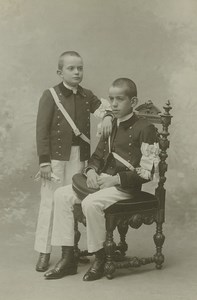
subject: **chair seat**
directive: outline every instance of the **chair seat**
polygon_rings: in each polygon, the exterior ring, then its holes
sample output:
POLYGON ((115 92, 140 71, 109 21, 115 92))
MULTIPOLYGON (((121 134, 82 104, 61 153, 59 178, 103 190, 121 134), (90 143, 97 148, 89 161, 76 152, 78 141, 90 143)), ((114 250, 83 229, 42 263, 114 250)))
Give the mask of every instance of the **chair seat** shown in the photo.
MULTIPOLYGON (((133 195, 131 195, 131 198, 127 200, 120 201, 106 209, 104 213, 116 213, 132 211, 153 209, 158 207, 158 201, 154 195, 146 192, 140 191, 138 192, 137 192, 133 195)), ((77 194, 80 199, 83 200, 87 195, 95 192, 99 190, 100 189, 92 189, 87 187, 86 181, 86 177, 82 174, 75 174, 73 177, 73 183, 72 185, 74 190, 77 194)))
POLYGON ((126 200, 120 201, 114 204, 105 210, 105 214, 117 213, 121 213, 143 210, 153 209, 158 207, 158 201, 154 195, 146 192, 140 191, 141 192, 137 192, 134 196, 133 194, 130 199, 126 200))

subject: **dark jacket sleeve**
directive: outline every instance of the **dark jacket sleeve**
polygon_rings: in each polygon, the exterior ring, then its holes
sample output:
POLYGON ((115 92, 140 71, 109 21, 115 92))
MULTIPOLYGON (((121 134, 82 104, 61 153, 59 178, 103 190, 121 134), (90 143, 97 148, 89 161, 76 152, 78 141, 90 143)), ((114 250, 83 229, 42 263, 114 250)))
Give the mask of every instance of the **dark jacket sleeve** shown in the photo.
POLYGON ((94 170, 98 173, 100 173, 100 171, 103 167, 104 159, 104 152, 105 144, 108 142, 103 138, 101 137, 97 146, 94 152, 91 156, 89 160, 88 159, 88 164, 86 170, 91 169, 89 168, 96 169, 94 170))
POLYGON ((90 107, 90 112, 93 113, 98 109, 101 104, 101 101, 91 92, 93 91, 87 90, 87 95, 89 99, 90 107))
MULTIPOLYGON (((121 187, 124 188, 130 188, 134 186, 142 184, 147 182, 149 181, 151 181, 140 176, 136 169, 133 171, 123 171, 119 173, 121 183, 121 187)), ((139 145, 141 149, 142 142, 149 145, 152 145, 157 142, 157 135, 155 126, 153 124, 149 124, 148 126, 143 127, 139 134, 139 145)))
POLYGON ((50 128, 54 112, 54 101, 51 94, 49 90, 45 90, 40 100, 38 110, 36 126, 36 135, 37 149, 37 153, 39 157, 39 163, 50 162, 50 128))

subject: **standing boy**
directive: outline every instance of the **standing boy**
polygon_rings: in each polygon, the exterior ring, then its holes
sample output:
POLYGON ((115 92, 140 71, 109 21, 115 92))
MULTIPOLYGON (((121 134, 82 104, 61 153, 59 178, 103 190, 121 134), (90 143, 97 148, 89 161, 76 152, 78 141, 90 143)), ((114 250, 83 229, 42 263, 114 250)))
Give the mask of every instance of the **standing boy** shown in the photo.
MULTIPOLYGON (((137 103, 137 91, 135 83, 131 80, 127 78, 119 78, 113 82, 109 90, 109 96, 113 113, 115 117, 111 137, 111 143, 102 137, 97 147, 90 159, 85 172, 87 176, 87 187, 99 189, 94 193, 88 195, 82 202, 82 206, 83 212, 86 218, 87 240, 88 252, 95 253, 95 260, 90 268, 83 278, 84 281, 92 281, 101 278, 104 272, 105 256, 103 245, 105 238, 106 231, 104 210, 118 201, 130 199, 133 193, 141 190, 142 184, 152 179, 153 173, 158 164, 158 153, 159 147, 157 141, 157 135, 155 127, 145 119, 140 119, 133 113, 133 109, 137 103)), ((45 275, 45 279, 57 279, 77 272, 77 262, 74 256, 74 220, 72 210, 74 204, 80 202, 71 185, 57 189, 54 196, 54 223, 52 235, 52 245, 62 246, 62 257, 53 269, 48 271, 45 275)))
POLYGON ((36 138, 37 140, 37 150, 39 158, 40 170, 40 177, 42 178, 41 195, 41 201, 38 219, 35 242, 35 250, 40 253, 36 268, 37 271, 46 271, 49 264, 51 249, 51 237, 53 213, 53 194, 57 187, 63 186, 71 183, 72 176, 77 172, 81 172, 85 165, 85 161, 89 159, 90 155, 90 112, 98 117, 103 118, 103 134, 108 135, 111 130, 111 114, 105 108, 99 99, 89 90, 83 88, 79 85, 83 77, 83 62, 81 57, 77 52, 71 51, 67 51, 60 55, 58 63, 58 69, 57 74, 61 77, 62 82, 51 89, 44 92, 40 100, 37 118, 36 138), (67 112, 69 116, 64 117, 67 112), (72 121, 74 121, 74 128, 73 126, 72 121))

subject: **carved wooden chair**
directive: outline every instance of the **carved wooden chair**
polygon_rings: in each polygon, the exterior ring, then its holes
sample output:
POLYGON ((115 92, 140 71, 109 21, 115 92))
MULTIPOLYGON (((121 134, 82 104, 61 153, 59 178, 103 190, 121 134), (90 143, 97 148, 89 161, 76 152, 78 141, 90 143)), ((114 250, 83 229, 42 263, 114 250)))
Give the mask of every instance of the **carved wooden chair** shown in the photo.
MULTIPOLYGON (((148 119, 152 123, 156 124, 157 128, 160 124, 161 130, 158 130, 158 136, 160 151, 159 174, 158 186, 155 190, 155 194, 151 194, 143 191, 137 193, 133 199, 118 202, 105 210, 106 226, 106 239, 104 245, 106 255, 105 274, 108 279, 112 279, 116 269, 123 268, 137 267, 151 263, 155 263, 157 269, 161 269, 164 260, 164 256, 162 253, 162 247, 164 243, 165 237, 162 231, 162 226, 165 220, 165 203, 166 191, 164 187, 164 184, 166 180, 165 174, 167 170, 167 165, 166 161, 167 157, 167 150, 169 146, 168 134, 169 136, 168 128, 171 123, 171 117, 170 112, 171 108, 169 100, 164 107, 164 113, 161 114, 160 110, 151 103, 153 102, 149 101, 148 102, 139 106, 136 110, 138 113, 139 117, 148 119), (142 258, 132 257, 130 258, 126 257, 126 252, 128 248, 126 241, 126 236, 129 226, 136 229, 140 227, 142 224, 151 225, 152 223, 156 223, 156 232, 153 237, 156 248, 156 252, 152 257, 142 258), (113 238, 113 232, 117 227, 120 237, 120 242, 116 244, 113 238)), ((90 255, 87 251, 79 251, 78 244, 80 237, 80 233, 78 229, 78 222, 85 224, 85 218, 82 213, 80 205, 76 205, 74 210, 75 222, 75 255, 84 262, 88 262, 87 256, 90 255)))

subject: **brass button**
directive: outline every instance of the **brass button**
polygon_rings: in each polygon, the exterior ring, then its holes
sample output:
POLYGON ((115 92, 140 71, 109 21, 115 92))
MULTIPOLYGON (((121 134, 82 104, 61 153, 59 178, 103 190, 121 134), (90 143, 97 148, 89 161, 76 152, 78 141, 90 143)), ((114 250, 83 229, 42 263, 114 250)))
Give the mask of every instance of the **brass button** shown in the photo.
POLYGON ((129 143, 129 146, 131 146, 131 143, 129 143))

